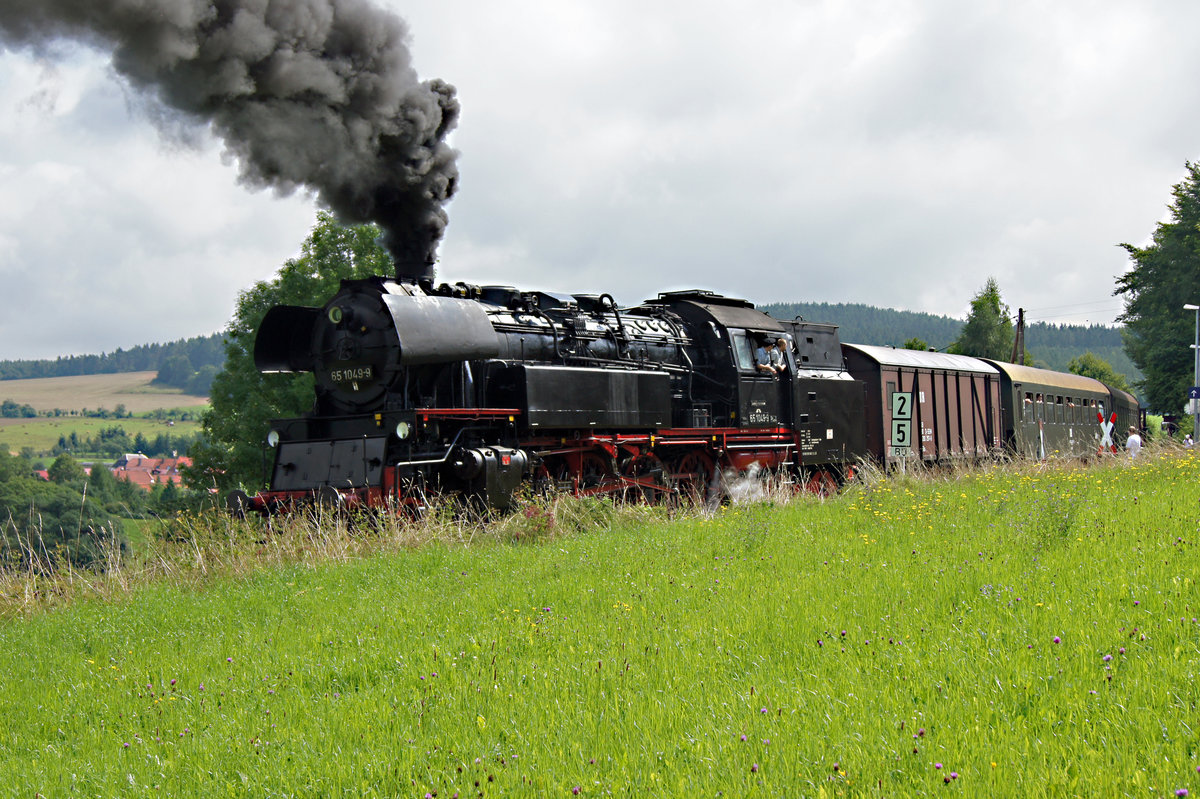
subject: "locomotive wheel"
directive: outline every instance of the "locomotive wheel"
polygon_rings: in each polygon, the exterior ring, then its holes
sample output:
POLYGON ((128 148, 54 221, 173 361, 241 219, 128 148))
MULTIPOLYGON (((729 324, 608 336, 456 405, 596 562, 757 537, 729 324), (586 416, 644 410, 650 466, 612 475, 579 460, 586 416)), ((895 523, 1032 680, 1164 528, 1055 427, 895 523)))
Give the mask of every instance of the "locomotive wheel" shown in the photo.
POLYGON ((666 467, 657 456, 648 453, 627 461, 620 470, 623 477, 638 481, 638 485, 626 486, 623 493, 625 501, 634 502, 644 501, 650 504, 657 502, 664 494, 667 488, 666 479, 666 467))
POLYGON ((611 479, 612 473, 608 460, 595 453, 589 452, 581 455, 580 478, 580 488, 589 489, 602 486, 611 479))
POLYGON ((670 477, 679 496, 698 502, 708 501, 709 490, 714 471, 715 463, 711 456, 703 450, 693 450, 675 457, 671 462, 670 477))
POLYGON ((836 478, 833 474, 826 470, 817 470, 810 476, 805 485, 805 490, 810 493, 825 497, 829 497, 835 495, 838 491, 839 486, 836 478))

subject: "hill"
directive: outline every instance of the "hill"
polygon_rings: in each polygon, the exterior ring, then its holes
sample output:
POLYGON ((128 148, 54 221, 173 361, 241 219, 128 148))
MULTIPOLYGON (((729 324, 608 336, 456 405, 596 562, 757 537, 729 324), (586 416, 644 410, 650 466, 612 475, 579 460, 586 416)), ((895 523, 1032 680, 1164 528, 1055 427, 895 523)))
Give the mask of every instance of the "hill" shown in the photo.
MULTIPOLYGON (((862 304, 800 303, 778 303, 758 306, 761 310, 779 319, 793 319, 799 316, 807 320, 838 324, 841 340, 845 342, 898 347, 911 338, 920 338, 941 351, 958 337, 964 321, 925 313, 878 308, 862 304)), ((1141 380, 1142 375, 1124 351, 1120 328, 1098 325, 1082 326, 1058 325, 1038 322, 1026 326, 1026 348, 1032 355, 1036 366, 1066 372, 1071 360, 1089 351, 1109 362, 1115 370, 1133 381, 1141 380)))
POLYGON ((207 397, 188 395, 176 389, 162 388, 152 384, 156 373, 149 371, 137 372, 14 380, 0 384, 0 399, 9 400, 20 406, 27 406, 41 414, 60 415, 79 414, 100 409, 116 410, 119 405, 129 413, 141 413, 167 408, 197 407, 207 404, 207 397))
POLYGON ((213 335, 181 339, 164 344, 139 345, 128 350, 120 349, 110 353, 64 356, 51 360, 0 360, 0 380, 4 380, 157 371, 172 357, 184 356, 195 371, 207 366, 222 367, 224 362, 223 334, 218 333, 213 335))

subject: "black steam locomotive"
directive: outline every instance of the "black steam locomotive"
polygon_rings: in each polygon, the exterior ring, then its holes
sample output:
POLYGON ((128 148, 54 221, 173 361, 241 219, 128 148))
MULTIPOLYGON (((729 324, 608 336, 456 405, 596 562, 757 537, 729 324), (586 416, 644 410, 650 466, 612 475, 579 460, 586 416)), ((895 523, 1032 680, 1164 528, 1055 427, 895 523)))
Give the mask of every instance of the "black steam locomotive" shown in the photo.
POLYGON ((317 397, 309 415, 274 422, 266 440, 274 454, 267 490, 252 497, 238 491, 229 499, 233 510, 270 513, 317 501, 353 506, 422 508, 432 495, 458 495, 503 508, 521 486, 655 498, 665 494, 719 492, 723 474, 758 470, 787 477, 812 490, 831 491, 864 459, 884 464, 986 457, 1001 452, 1096 451, 1104 440, 1097 414, 1118 430, 1137 419, 1137 399, 1085 378, 944 354, 841 345, 835 325, 773 319, 746 301, 703 291, 668 292, 635 307, 621 309, 610 295, 564 295, 511 288, 375 278, 342 282, 341 290, 322 307, 277 306, 267 313, 256 338, 254 358, 262 372, 313 372, 317 397), (785 340, 785 371, 775 374, 756 369, 755 350, 762 341, 785 340))

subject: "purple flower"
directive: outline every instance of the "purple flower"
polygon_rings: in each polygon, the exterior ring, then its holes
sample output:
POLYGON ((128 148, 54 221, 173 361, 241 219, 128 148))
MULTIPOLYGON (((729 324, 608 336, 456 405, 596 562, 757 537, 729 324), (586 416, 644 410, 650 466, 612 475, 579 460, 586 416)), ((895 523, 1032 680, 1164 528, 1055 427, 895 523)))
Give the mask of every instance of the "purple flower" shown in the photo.
POLYGON ((572 792, 575 796, 576 795, 580 794, 581 790, 581 786, 577 786, 572 787, 572 792))
POLYGON ((1124 655, 1126 651, 1124 647, 1122 647, 1118 649, 1119 653, 1120 654, 1124 655))
POLYGON ((1175 796, 1180 797, 1184 797, 1189 795, 1188 789, 1184 788, 1176 789, 1175 796))
POLYGON ((1061 640, 1059 636, 1054 636, 1052 640, 1053 644, 1058 644, 1062 641, 1061 640))
POLYGON ((934 764, 935 769, 939 770, 943 768, 943 764, 939 762, 934 764))
POLYGON ((751 767, 751 772, 753 773, 758 771, 759 767, 757 763, 753 763, 751 767))
POLYGON ((742 734, 740 738, 741 741, 743 742, 747 741, 747 735, 743 734, 742 734))
POLYGON ((131 745, 127 742, 124 742, 126 743, 123 743, 123 748, 129 748, 130 746, 131 745))
POLYGON ((176 684, 176 679, 174 678, 173 677, 170 681, 170 685, 172 685, 172 686, 176 684))
POLYGON ((1112 659, 1112 655, 1107 653, 1102 658, 1103 662, 1110 662, 1112 659))
POLYGON ((950 778, 953 779, 957 779, 958 777, 957 771, 956 773, 952 771, 950 774, 950 778))
POLYGON ((764 707, 760 709, 760 713, 765 714, 769 711, 768 710, 766 707, 764 707))

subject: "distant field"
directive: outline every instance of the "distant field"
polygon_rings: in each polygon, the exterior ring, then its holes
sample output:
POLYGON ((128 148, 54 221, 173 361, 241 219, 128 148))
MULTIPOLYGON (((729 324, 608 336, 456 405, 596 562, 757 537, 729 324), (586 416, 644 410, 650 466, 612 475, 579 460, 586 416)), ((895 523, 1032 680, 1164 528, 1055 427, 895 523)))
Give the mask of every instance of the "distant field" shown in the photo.
MULTIPOLYGON (((0 401, 11 400, 21 405, 29 405, 40 411, 74 411, 106 409, 112 411, 122 404, 129 413, 140 414, 160 409, 199 408, 207 404, 208 398, 184 394, 175 389, 166 389, 151 385, 155 372, 144 372, 0 381, 0 401)), ((139 433, 152 440, 159 434, 185 435, 196 433, 199 428, 198 422, 176 422, 173 426, 164 421, 130 418, 112 419, 71 416, 0 419, 0 442, 14 453, 28 446, 40 455, 48 454, 60 437, 75 432, 80 437, 95 436, 105 428, 120 426, 133 438, 139 433)))
POLYGON ((48 454, 58 442, 60 437, 75 432, 80 438, 97 437, 101 430, 116 426, 122 427, 131 438, 140 433, 150 440, 163 433, 180 436, 197 433, 200 427, 198 422, 176 422, 173 426, 164 421, 141 418, 108 419, 79 417, 46 417, 23 419, 0 419, 0 444, 5 445, 10 452, 18 452, 27 446, 40 455, 48 454))
POLYGON ((0 381, 0 401, 10 399, 19 404, 28 404, 40 411, 98 409, 115 410, 118 405, 124 405, 129 412, 138 413, 162 409, 204 406, 208 401, 206 397, 183 394, 180 390, 163 388, 150 385, 157 373, 151 371, 142 372, 0 381))

